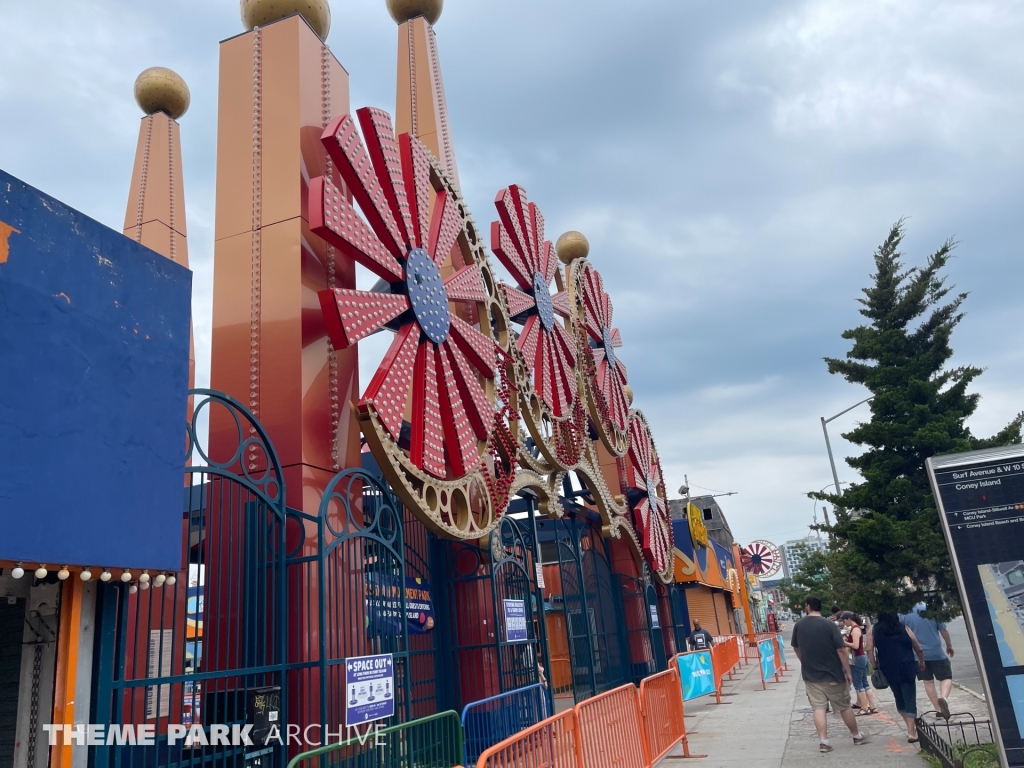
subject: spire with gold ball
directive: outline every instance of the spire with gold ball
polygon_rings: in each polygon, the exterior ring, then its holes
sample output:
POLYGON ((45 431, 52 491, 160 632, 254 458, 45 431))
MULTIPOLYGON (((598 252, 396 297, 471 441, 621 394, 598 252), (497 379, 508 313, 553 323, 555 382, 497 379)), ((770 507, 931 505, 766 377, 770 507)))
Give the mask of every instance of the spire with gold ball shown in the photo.
MULTIPOLYGON (((170 68, 152 67, 139 74, 134 85, 134 95, 137 103, 145 114, 141 122, 123 229, 125 235, 185 267, 189 266, 185 204, 179 119, 187 112, 190 104, 190 91, 184 79, 170 68)), ((194 337, 190 342, 189 389, 195 386, 195 354, 194 337)))

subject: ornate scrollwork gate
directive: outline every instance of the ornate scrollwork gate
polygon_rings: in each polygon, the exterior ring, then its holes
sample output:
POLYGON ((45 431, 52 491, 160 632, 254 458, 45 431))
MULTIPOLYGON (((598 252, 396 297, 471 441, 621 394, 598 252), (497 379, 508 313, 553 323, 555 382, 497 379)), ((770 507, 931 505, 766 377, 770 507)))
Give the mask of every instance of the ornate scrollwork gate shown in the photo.
POLYGON ((538 682, 538 622, 544 619, 538 613, 541 597, 535 583, 532 539, 516 519, 505 516, 489 537, 486 549, 467 542, 445 541, 447 572, 447 592, 449 644, 453 658, 452 668, 456 675, 457 707, 491 696, 538 682))
MULTIPOLYGON (((264 429, 235 399, 209 390, 193 390, 197 402, 188 431, 188 458, 182 531, 185 569, 180 577, 158 583, 159 575, 119 572, 99 586, 94 721, 115 727, 148 725, 154 728, 156 746, 95 746, 94 764, 97 768, 194 765, 241 760, 243 747, 168 744, 168 724, 245 724, 247 696, 252 688, 284 687, 288 657, 285 488, 280 464, 264 429), (197 422, 206 414, 221 424, 234 424, 237 440, 233 450, 212 452, 198 440, 197 422)), ((288 721, 287 697, 281 696, 283 720, 288 721)))

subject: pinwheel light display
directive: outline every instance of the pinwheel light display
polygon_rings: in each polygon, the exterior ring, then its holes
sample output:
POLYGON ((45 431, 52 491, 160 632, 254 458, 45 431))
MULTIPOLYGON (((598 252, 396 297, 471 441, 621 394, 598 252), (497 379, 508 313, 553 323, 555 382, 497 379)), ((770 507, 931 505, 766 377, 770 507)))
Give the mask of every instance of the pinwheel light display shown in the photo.
POLYGON ((494 520, 471 522, 470 497, 474 495, 466 481, 479 466, 494 425, 494 385, 498 351, 487 320, 498 305, 485 255, 462 201, 426 148, 417 139, 405 133, 396 140, 388 113, 367 107, 356 111, 362 137, 351 114, 335 118, 320 137, 359 209, 324 176, 310 181, 309 221, 312 232, 383 279, 373 290, 334 289, 320 292, 319 297, 331 342, 343 349, 386 327, 396 335, 357 406, 371 447, 377 442, 385 455, 377 457, 386 473, 395 458, 405 474, 388 477, 399 491, 416 492, 416 503, 438 526, 459 536, 478 535, 494 520), (460 302, 477 310, 466 315, 449 310, 449 302, 460 302), (452 254, 454 273, 442 279, 441 267, 452 254), (465 320, 466 316, 484 318, 477 326, 465 320))
POLYGON ((625 389, 628 378, 626 367, 615 351, 622 346, 620 331, 613 326, 613 308, 611 300, 604 287, 600 273, 587 262, 574 262, 575 290, 579 292, 581 308, 581 323, 587 337, 593 364, 590 374, 588 392, 592 418, 606 447, 617 455, 623 455, 626 446, 629 405, 625 389))
POLYGON ((778 573, 782 565, 782 558, 779 548, 771 542, 764 540, 757 540, 741 549, 741 556, 744 572, 763 578, 768 578, 778 573))
POLYGON ((550 285, 558 268, 558 258, 552 243, 544 238, 544 219, 537 204, 527 202, 525 191, 515 184, 498 192, 495 201, 500 220, 491 224, 491 248, 516 282, 518 287, 507 287, 505 292, 507 305, 513 321, 522 322, 523 328, 516 343, 531 373, 533 384, 553 419, 569 418, 577 393, 575 343, 555 316, 568 318, 570 314, 569 298, 565 292, 550 293, 550 285))
POLYGON ((629 430, 629 446, 626 463, 626 497, 633 512, 634 522, 644 555, 653 570, 666 584, 672 580, 671 563, 672 537, 668 503, 665 490, 663 475, 650 427, 641 411, 635 411, 630 419, 629 430))

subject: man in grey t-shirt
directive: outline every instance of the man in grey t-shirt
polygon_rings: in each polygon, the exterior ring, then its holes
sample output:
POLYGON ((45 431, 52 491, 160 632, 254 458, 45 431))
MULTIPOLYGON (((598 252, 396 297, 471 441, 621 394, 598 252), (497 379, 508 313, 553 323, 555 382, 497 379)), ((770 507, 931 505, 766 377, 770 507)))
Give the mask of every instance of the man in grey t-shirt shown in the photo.
POLYGON ((828 740, 826 711, 829 704, 839 713, 850 732, 855 745, 863 745, 871 739, 867 732, 861 732, 851 707, 849 692, 852 680, 846 647, 838 628, 834 623, 821 615, 821 600, 815 597, 808 597, 805 607, 806 616, 795 624, 791 640, 791 645, 801 663, 801 672, 809 702, 813 711, 813 720, 819 736, 821 752, 831 752, 833 748, 828 740))
POLYGON ((950 716, 948 700, 952 687, 952 672, 950 660, 954 653, 950 636, 945 624, 924 615, 926 604, 922 602, 914 606, 911 613, 900 615, 900 621, 913 632, 923 649, 925 658, 925 669, 918 672, 918 679, 924 683, 924 687, 933 708, 948 720, 950 716), (940 690, 936 691, 935 679, 939 681, 940 690), (946 648, 943 652, 943 640, 946 648))

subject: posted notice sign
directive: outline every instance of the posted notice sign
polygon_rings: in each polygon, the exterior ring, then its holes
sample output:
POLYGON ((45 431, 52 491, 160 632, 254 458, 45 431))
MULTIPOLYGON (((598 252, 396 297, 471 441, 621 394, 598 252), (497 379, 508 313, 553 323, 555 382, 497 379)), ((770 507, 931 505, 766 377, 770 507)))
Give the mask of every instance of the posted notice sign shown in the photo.
POLYGON ((505 599, 503 603, 505 620, 506 642, 519 642, 528 640, 525 604, 525 600, 505 599))
POLYGON ((346 675, 346 725, 350 726, 394 716, 394 683, 393 656, 389 654, 349 658, 345 659, 346 675))
POLYGON ((652 629, 660 629, 660 622, 657 605, 649 604, 649 607, 651 626, 652 629))
POLYGON ((965 616, 975 642, 985 691, 997 733, 997 741, 1008 766, 1024 766, 1024 448, 1020 445, 931 458, 926 464, 959 585, 965 616))

